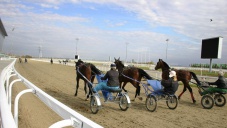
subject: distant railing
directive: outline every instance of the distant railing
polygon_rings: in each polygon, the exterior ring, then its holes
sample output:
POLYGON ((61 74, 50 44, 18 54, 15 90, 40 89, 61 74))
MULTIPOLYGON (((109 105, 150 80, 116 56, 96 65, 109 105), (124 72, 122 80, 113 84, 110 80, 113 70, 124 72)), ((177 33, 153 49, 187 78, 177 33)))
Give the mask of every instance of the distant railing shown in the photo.
POLYGON ((0 102, 1 122, 2 128, 17 128, 18 126, 18 103, 20 96, 24 94, 25 93, 31 92, 35 95, 43 102, 60 116, 64 119, 63 120, 55 123, 56 124, 51 125, 50 128, 58 128, 62 127, 71 126, 77 128, 101 128, 103 127, 99 125, 87 118, 73 110, 44 92, 29 81, 22 76, 15 70, 14 65, 16 60, 15 60, 8 66, 2 71, 0 78, 1 81, 0 86, 0 102), (10 108, 11 104, 11 95, 12 85, 16 82, 23 82, 26 86, 28 89, 22 91, 16 96, 14 106, 14 118, 10 108), (9 83, 8 81, 11 76, 16 76, 19 78, 9 83))

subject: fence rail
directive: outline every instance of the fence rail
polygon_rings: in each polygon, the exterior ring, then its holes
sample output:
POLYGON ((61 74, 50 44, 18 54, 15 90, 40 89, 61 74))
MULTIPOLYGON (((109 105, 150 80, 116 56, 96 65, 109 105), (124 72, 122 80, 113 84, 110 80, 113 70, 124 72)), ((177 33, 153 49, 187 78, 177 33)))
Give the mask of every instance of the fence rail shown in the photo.
MULTIPOLYGON (((11 90, 10 86, 9 88, 9 84, 7 81, 10 77, 12 73, 15 73, 19 80, 17 80, 23 82, 28 89, 25 90, 19 93, 17 97, 19 99, 20 96, 24 93, 31 92, 35 95, 43 102, 60 116, 64 119, 50 126, 50 128, 58 128, 67 126, 71 126, 77 128, 102 128, 102 126, 101 126, 87 118, 73 110, 57 100, 52 97, 37 87, 32 83, 26 79, 17 72, 14 67, 16 60, 15 60, 1 72, 0 80, 0 102, 1 122, 1 127, 4 128, 17 128, 17 118, 18 113, 16 112, 13 119, 13 115, 10 110, 9 106, 11 106, 11 103, 9 103, 11 97, 7 91, 6 90, 12 91, 11 90)), ((18 107, 16 104, 13 109, 17 111, 18 107)))

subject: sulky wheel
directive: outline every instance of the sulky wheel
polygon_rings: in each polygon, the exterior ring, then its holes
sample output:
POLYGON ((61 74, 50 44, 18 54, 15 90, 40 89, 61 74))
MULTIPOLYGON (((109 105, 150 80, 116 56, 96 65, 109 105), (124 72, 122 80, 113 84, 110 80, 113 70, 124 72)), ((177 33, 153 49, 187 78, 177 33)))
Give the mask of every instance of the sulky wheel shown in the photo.
POLYGON ((129 106, 130 103, 128 101, 126 96, 124 95, 122 95, 119 100, 119 106, 122 111, 125 111, 129 108, 130 104, 129 106))
POLYGON ((155 96, 153 95, 148 95, 146 99, 146 102, 145 102, 147 110, 153 112, 156 110, 157 106, 157 101, 155 96))
POLYGON ((211 109, 212 108, 214 104, 214 100, 212 96, 208 95, 204 95, 201 100, 201 102, 202 106, 206 109, 211 109))
POLYGON ((95 114, 99 111, 100 107, 99 105, 98 107, 97 101, 97 97, 93 96, 91 96, 90 104, 90 108, 93 114, 95 114))
POLYGON ((176 96, 174 95, 172 96, 168 96, 166 102, 167 105, 169 109, 176 109, 176 108, 178 105, 178 100, 176 96))
POLYGON ((226 98, 221 94, 215 94, 214 98, 215 104, 216 106, 221 107, 225 105, 226 103, 226 98))

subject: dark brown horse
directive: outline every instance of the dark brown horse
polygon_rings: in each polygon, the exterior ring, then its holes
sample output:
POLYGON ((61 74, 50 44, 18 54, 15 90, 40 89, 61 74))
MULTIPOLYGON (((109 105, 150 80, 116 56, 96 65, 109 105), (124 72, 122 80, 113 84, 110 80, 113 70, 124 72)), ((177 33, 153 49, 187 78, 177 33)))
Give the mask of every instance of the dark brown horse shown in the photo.
POLYGON ((84 82, 84 90, 86 95, 87 95, 87 98, 86 101, 92 93, 91 89, 92 87, 91 82, 92 84, 94 81, 95 75, 98 74, 100 75, 101 73, 101 71, 94 66, 94 65, 90 63, 86 63, 81 60, 77 60, 79 61, 74 63, 76 63, 76 72, 77 74, 76 79, 77 83, 76 84, 76 89, 75 96, 77 96, 79 85, 79 81, 81 78, 84 82), (89 88, 89 93, 87 94, 87 85, 89 88), (89 80, 91 83, 88 82, 89 80))
MULTIPOLYGON (((178 97, 179 100, 180 98, 187 89, 188 89, 191 95, 191 97, 194 104, 197 101, 194 98, 192 89, 189 84, 189 83, 192 78, 193 77, 196 82, 200 85, 200 82, 197 77, 195 73, 189 71, 183 70, 172 69, 175 71, 176 71, 178 81, 181 81, 183 83, 184 87, 182 92, 178 97)), ((160 58, 156 65, 155 70, 162 69, 162 79, 169 79, 169 73, 171 70, 171 69, 168 64, 161 59, 160 58)))
POLYGON ((140 82, 143 76, 144 77, 147 79, 152 79, 152 77, 151 77, 142 69, 135 67, 125 67, 123 63, 122 64, 122 60, 121 62, 119 57, 118 59, 115 59, 116 68, 117 68, 119 72, 119 77, 120 87, 121 89, 121 84, 123 83, 122 89, 126 92, 128 91, 124 88, 127 83, 130 82, 136 89, 135 99, 138 96, 136 95, 140 96, 140 88, 139 83, 140 85, 139 81, 140 82))

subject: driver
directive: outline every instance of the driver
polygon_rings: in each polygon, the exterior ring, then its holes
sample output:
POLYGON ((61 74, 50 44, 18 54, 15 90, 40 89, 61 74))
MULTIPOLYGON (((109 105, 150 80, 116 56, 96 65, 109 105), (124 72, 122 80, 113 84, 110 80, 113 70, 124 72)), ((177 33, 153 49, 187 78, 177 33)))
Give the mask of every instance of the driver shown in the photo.
POLYGON ((168 80, 164 80, 164 78, 161 82, 161 83, 164 88, 164 93, 171 94, 175 94, 175 93, 177 90, 179 85, 177 80, 177 76, 175 71, 170 71, 169 74, 169 79, 168 80))
MULTIPOLYGON (((96 85, 93 89, 93 92, 96 93, 100 90, 118 90, 120 89, 119 86, 120 85, 119 80, 119 73, 116 69, 116 65, 114 63, 110 65, 111 70, 110 68, 109 72, 108 70, 104 77, 101 77, 101 80, 106 80, 108 79, 107 83, 105 82, 101 82, 96 85)), ((105 99, 108 97, 104 97, 105 99)))
POLYGON ((219 92, 219 91, 222 92, 227 92, 227 82, 223 75, 225 74, 221 71, 219 71, 218 74, 218 80, 217 80, 214 82, 208 82, 209 85, 215 85, 218 87, 210 87, 202 92, 203 91, 199 90, 200 95, 206 95, 204 94, 219 92))

